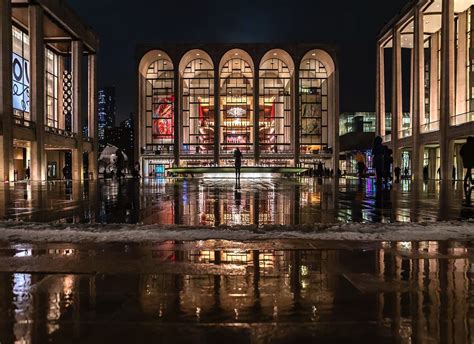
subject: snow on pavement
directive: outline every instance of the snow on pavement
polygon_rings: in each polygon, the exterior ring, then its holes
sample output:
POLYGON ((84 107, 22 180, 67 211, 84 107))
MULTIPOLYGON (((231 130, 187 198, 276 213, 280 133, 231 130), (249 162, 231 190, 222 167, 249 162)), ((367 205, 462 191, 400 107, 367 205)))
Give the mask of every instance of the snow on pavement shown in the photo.
POLYGON ((108 224, 50 224, 13 221, 0 222, 0 240, 7 241, 42 242, 141 242, 175 240, 187 241, 213 239, 244 241, 282 239, 333 240, 372 241, 382 241, 455 240, 474 240, 474 221, 462 222, 458 221, 442 222, 410 223, 364 223, 342 224, 317 224, 310 226, 237 226, 233 227, 221 226, 216 228, 210 227, 197 227, 154 225, 108 224))

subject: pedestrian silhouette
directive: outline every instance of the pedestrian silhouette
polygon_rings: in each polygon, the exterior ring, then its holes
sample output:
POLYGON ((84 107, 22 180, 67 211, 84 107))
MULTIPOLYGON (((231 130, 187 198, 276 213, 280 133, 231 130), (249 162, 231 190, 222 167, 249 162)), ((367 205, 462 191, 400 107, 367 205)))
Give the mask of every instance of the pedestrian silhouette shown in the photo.
POLYGON ((236 184, 237 187, 241 186, 240 185, 240 178, 241 168, 242 158, 242 154, 239 148, 238 148, 234 151, 235 165, 234 163, 235 168, 236 184))
POLYGON ((467 188, 469 185, 469 181, 472 185, 473 183, 472 172, 472 168, 474 168, 474 137, 470 135, 467 139, 466 143, 461 147, 460 153, 463 163, 464 168, 466 169, 466 173, 464 179, 464 183, 467 188))

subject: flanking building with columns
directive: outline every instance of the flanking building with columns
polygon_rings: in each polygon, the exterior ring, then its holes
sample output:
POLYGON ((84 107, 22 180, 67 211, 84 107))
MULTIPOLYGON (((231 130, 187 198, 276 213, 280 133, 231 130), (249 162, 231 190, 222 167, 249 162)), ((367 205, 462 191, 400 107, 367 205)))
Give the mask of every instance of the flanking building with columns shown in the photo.
POLYGON ((474 0, 417 0, 409 3, 379 34, 377 48, 377 92, 376 97, 377 123, 377 133, 394 149, 394 166, 410 166, 414 179, 422 179, 424 166, 428 169, 430 178, 439 178, 446 180, 462 177, 463 169, 459 151, 467 136, 474 134, 474 0), (384 116, 388 112, 392 113, 391 126, 389 130, 384 116))
POLYGON ((97 96, 97 54, 99 43, 97 35, 61 0, 0 0, 0 175, 3 181, 23 180, 29 167, 32 180, 41 180, 54 179, 63 177, 62 168, 67 165, 72 172, 72 178, 78 180, 88 177, 97 177, 97 124, 96 120, 97 96))
POLYGON ((327 168, 336 170, 338 165, 339 99, 339 69, 334 48, 312 44, 219 44, 185 45, 166 45, 139 48, 137 61, 138 89, 138 109, 135 120, 136 154, 141 164, 143 176, 163 173, 170 166, 189 167, 222 166, 234 166, 233 153, 238 147, 243 154, 243 166, 282 167, 306 166, 312 167, 321 160, 327 168))

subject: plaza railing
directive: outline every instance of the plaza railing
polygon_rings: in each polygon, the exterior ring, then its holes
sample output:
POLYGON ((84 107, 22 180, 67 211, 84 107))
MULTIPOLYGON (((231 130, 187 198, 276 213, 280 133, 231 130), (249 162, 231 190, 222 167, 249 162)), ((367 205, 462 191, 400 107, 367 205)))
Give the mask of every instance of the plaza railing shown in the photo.
POLYGON ((35 123, 29 120, 22 118, 18 117, 14 117, 14 124, 20 126, 28 128, 30 128, 34 129, 35 127, 35 123))
POLYGON ((420 126, 420 131, 423 133, 431 132, 434 131, 439 130, 439 120, 435 121, 433 121, 425 123, 420 126))
POLYGON ((412 128, 410 127, 411 128, 406 128, 399 131, 399 138, 403 138, 408 137, 412 135, 412 128))
POLYGON ((75 133, 58 128, 47 126, 45 126, 45 132, 61 136, 66 137, 74 138, 76 137, 76 133, 75 133))
POLYGON ((450 121, 452 126, 457 126, 465 123, 472 122, 474 121, 474 112, 472 111, 470 112, 468 112, 451 116, 451 121, 450 121))

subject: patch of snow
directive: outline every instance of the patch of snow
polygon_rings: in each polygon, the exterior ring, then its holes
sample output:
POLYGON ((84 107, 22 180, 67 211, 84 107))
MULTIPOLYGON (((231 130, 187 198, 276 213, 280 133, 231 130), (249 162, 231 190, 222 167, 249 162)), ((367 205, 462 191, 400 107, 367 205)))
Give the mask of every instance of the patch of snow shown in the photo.
POLYGON ((141 242, 175 240, 185 241, 213 239, 244 241, 283 239, 332 240, 367 241, 396 241, 457 240, 474 240, 474 221, 463 222, 457 221, 428 223, 364 223, 342 224, 316 224, 312 226, 240 226, 230 227, 226 226, 212 227, 197 227, 154 225, 106 224, 50 224, 13 221, 0 222, 0 240, 9 241, 45 242, 141 242))

